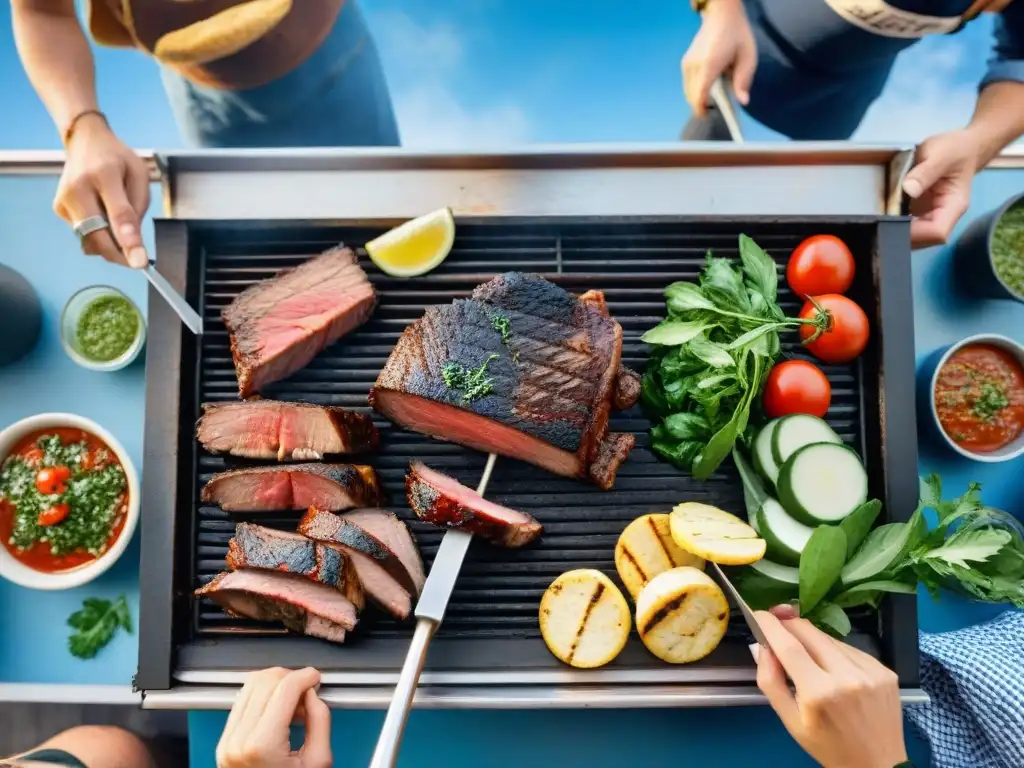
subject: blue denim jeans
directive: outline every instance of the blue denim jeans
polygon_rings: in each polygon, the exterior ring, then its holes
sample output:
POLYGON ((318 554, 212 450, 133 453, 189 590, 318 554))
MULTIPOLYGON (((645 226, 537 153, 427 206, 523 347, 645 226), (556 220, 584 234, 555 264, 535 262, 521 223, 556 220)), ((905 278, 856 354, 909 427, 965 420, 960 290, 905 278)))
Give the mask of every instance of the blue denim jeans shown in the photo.
POLYGON ((163 81, 182 137, 190 146, 224 148, 364 146, 398 146, 399 134, 386 81, 375 45, 355 0, 346 0, 331 32, 315 53, 300 66, 268 85, 242 90, 228 90, 197 85, 167 67, 161 67, 163 81))

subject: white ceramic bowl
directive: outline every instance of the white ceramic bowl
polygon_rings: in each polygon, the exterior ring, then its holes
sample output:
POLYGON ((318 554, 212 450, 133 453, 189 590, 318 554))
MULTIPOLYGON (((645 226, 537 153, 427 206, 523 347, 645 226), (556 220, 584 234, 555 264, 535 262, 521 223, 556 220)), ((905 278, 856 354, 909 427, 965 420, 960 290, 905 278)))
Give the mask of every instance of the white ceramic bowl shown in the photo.
POLYGON ((93 434, 104 442, 116 455, 124 470, 127 482, 128 506, 123 530, 111 547, 99 557, 79 567, 62 572, 48 573, 35 570, 16 560, 4 545, 0 543, 0 576, 24 587, 43 590, 63 590, 86 584, 107 571, 121 556, 133 536, 140 515, 140 485, 137 470, 121 443, 110 433, 90 419, 70 413, 44 413, 21 420, 0 431, 0 464, 5 460, 14 446, 28 434, 51 428, 77 428, 93 434))
POLYGON ((1024 432, 1012 442, 997 451, 982 453, 967 450, 952 439, 943 428, 938 416, 935 401, 935 391, 940 371, 952 356, 963 347, 974 344, 985 344, 1003 349, 1013 356, 1024 366, 1024 346, 1009 338, 998 334, 978 334, 964 339, 950 346, 940 357, 932 375, 929 388, 929 400, 931 412, 937 428, 950 447, 958 453, 972 460, 988 463, 998 463, 1012 460, 1024 454, 1024 432))

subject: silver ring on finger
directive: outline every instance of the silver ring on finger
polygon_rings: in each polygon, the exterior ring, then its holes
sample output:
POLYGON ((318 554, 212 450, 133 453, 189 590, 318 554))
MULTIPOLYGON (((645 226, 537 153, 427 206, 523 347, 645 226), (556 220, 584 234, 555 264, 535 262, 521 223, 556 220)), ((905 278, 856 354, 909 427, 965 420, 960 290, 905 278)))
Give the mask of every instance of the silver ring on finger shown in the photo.
POLYGON ((101 230, 110 228, 110 224, 106 217, 99 215, 93 215, 72 224, 72 229, 79 238, 83 240, 89 235, 101 230))

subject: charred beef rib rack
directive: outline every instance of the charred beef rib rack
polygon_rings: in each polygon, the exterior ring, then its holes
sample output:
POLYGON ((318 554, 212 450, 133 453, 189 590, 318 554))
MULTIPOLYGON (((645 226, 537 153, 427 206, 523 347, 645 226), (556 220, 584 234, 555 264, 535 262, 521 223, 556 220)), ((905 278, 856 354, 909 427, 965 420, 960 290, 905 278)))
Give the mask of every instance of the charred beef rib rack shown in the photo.
POLYGON ((383 503, 377 473, 372 467, 359 465, 307 463, 303 464, 235 469, 214 475, 201 491, 201 501, 215 504, 230 512, 267 512, 305 509, 314 505, 327 510, 340 511, 383 503))
POLYGON ((338 589, 361 611, 365 606, 365 596, 354 566, 346 555, 339 550, 311 540, 297 533, 282 531, 248 523, 239 523, 236 527, 235 536, 229 540, 226 562, 230 570, 252 569, 274 571, 297 574, 338 589))
POLYGON ((376 449, 379 442, 379 434, 368 416, 337 407, 269 400, 253 400, 240 402, 203 403, 203 414, 197 426, 197 438, 204 448, 212 453, 223 453, 246 458, 283 461, 315 461, 331 455, 368 453, 376 449))
POLYGON ((440 526, 460 529, 486 539, 500 546, 512 548, 521 547, 537 538, 542 532, 542 525, 530 515, 495 504, 482 497, 474 490, 464 486, 448 476, 427 467, 420 462, 413 462, 406 476, 407 500, 414 513, 422 520, 440 526))
POLYGON ((238 379, 240 397, 247 398, 272 383, 286 378, 307 365, 322 350, 367 321, 376 305, 376 293, 351 249, 338 246, 302 264, 246 289, 221 313, 230 334, 231 349, 238 379))
POLYGON ((608 314, 601 293, 590 292, 580 299, 538 276, 512 272, 501 275, 475 289, 470 299, 428 308, 422 318, 405 329, 370 393, 370 404, 390 420, 415 431, 480 450, 530 462, 561 476, 591 480, 604 490, 612 487, 617 470, 635 444, 633 435, 608 433, 608 418, 613 405, 632 405, 638 392, 635 374, 621 367, 622 329, 608 314), (463 383, 472 378, 472 389, 458 384, 463 383))
POLYGON ((303 576, 280 572, 246 569, 221 573, 195 592, 197 596, 209 598, 218 604, 229 614, 263 621, 280 621, 291 631, 342 643, 348 630, 353 629, 358 621, 356 607, 337 589, 311 580, 303 576))

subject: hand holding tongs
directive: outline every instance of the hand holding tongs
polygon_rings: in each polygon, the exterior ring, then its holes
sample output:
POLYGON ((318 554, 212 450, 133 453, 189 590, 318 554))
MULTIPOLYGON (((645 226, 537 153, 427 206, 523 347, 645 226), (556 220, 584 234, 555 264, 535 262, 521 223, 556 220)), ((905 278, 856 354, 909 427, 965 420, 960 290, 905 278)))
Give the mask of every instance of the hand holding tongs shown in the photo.
POLYGON ((734 105, 730 90, 723 77, 718 77, 712 85, 709 94, 711 100, 720 113, 733 141, 742 144, 744 141, 736 109, 734 105))

